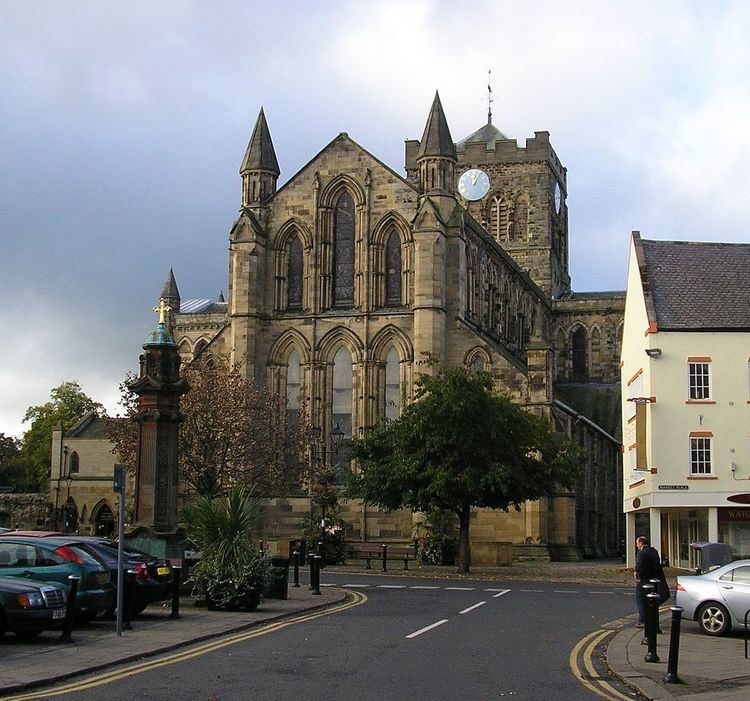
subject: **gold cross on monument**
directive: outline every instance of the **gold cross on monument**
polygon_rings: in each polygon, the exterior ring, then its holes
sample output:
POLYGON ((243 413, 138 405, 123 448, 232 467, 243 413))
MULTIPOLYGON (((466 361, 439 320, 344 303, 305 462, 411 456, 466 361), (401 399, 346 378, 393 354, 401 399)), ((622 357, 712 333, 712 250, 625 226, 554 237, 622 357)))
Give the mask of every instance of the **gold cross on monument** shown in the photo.
POLYGON ((160 301, 159 305, 154 307, 153 311, 159 313, 158 323, 162 324, 166 323, 166 312, 172 311, 172 307, 166 304, 163 298, 160 301))

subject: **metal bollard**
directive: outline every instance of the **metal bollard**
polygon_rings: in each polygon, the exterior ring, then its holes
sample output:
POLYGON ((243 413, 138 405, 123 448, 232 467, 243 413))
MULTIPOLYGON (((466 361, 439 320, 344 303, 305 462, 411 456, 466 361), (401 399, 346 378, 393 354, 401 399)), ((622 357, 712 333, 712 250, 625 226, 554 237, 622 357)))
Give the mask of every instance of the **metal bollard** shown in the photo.
POLYGON ((261 538, 259 541, 259 550, 261 554, 264 552, 264 542, 261 538))
POLYGON ((314 554, 311 550, 307 555, 307 559, 309 567, 309 588, 310 590, 314 589, 314 566, 315 568, 314 559, 314 554))
POLYGON ((381 545, 382 551, 382 570, 383 572, 387 572, 387 544, 383 544, 381 545))
POLYGON ((72 643, 72 628, 75 609, 75 605, 80 578, 69 574, 68 578, 69 586, 65 617, 60 642, 68 643, 72 643))
POLYGON ((134 593, 135 586, 136 570, 127 570, 124 579, 123 604, 123 630, 132 630, 132 620, 134 607, 135 591, 134 593))
MULTIPOLYGON (((641 645, 648 645, 648 634, 650 623, 650 618, 648 612, 648 599, 645 599, 645 604, 646 609, 644 625, 644 636, 641 642, 641 645)), ((644 599, 649 594, 653 592, 653 586, 649 584, 641 585, 644 593, 644 599)))
POLYGON ((320 574, 322 557, 319 555, 315 555, 313 560, 314 562, 314 582, 313 595, 321 595, 320 586, 320 574))
POLYGON ((294 582, 293 587, 300 588, 299 577, 300 553, 296 549, 293 553, 294 582))
POLYGON ((659 624, 658 617, 658 603, 659 595, 655 593, 651 593, 647 595, 647 628, 648 651, 644 659, 645 662, 656 663, 660 661, 657 651, 657 633, 659 624))
POLYGON ((680 681, 677 673, 679 652, 681 618, 683 611, 682 607, 675 606, 670 609, 672 613, 668 662, 667 672, 662 681, 668 683, 679 683, 680 681))
POLYGON ((179 601, 181 581, 181 566, 172 566, 172 606, 169 618, 172 619, 180 619, 179 606, 179 601))

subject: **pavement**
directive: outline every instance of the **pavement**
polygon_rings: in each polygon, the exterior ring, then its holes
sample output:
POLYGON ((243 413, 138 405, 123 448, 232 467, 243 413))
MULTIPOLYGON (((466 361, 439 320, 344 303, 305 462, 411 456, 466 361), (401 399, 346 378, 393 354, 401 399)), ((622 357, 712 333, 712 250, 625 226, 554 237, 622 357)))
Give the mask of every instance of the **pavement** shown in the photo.
MULTIPOLYGON (((117 637, 112 621, 95 621, 83 628, 74 630, 72 644, 59 643, 59 632, 45 632, 37 640, 22 642, 9 633, 0 642, 0 697, 160 654, 225 635, 261 626, 308 611, 333 606, 344 601, 347 595, 343 589, 325 586, 317 597, 304 585, 299 588, 290 587, 288 600, 265 599, 256 612, 235 612, 211 611, 196 607, 189 596, 181 600, 180 619, 170 620, 170 606, 152 605, 133 622, 133 629, 117 637)), ((656 700, 678 698, 684 701, 746 701, 750 696, 750 659, 745 659, 743 634, 736 631, 721 639, 702 635, 693 621, 682 621, 677 684, 665 684, 671 626, 669 606, 662 608, 661 627, 665 634, 658 636, 658 663, 645 663, 646 647, 642 645, 643 631, 635 627, 636 617, 634 612, 632 623, 620 621, 612 627, 615 632, 606 652, 606 663, 610 671, 647 699, 656 700)), ((500 568, 476 568, 465 579, 496 581, 536 581, 633 586, 632 573, 616 561, 590 561, 581 563, 520 563, 500 568)), ((453 568, 411 566, 409 573, 395 568, 389 575, 458 579, 453 568)), ((362 567, 330 567, 331 572, 367 574, 362 567)), ((383 574, 375 568, 368 573, 383 574)))

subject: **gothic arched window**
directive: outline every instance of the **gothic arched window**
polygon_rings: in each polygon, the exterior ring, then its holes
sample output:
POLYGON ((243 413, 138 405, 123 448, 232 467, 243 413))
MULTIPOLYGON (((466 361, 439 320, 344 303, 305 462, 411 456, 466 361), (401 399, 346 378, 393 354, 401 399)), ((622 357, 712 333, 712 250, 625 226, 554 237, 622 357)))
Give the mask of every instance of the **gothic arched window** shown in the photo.
POLYGON ((572 336, 572 365, 573 379, 586 379, 587 375, 587 338, 585 329, 579 326, 572 336))
POLYGON ((397 231, 393 230, 390 234, 386 243, 385 256, 386 278, 386 306, 399 306, 402 302, 402 271, 401 242, 397 231))
POLYGON ((490 205, 488 224, 489 233, 498 240, 502 241, 508 239, 508 205, 506 199, 501 195, 497 195, 492 198, 490 205))
POLYGON ((297 351, 293 350, 289 356, 287 364, 286 391, 286 407, 287 417, 289 421, 296 421, 299 415, 300 404, 301 376, 301 368, 299 355, 297 351))
POLYGON ((69 474, 78 474, 80 470, 80 464, 79 455, 75 451, 71 453, 69 460, 69 474))
POLYGON ((395 348, 391 348, 386 356, 385 379, 385 415, 387 420, 394 420, 399 417, 401 410, 400 371, 400 361, 398 353, 395 348))
POLYGON ((292 240, 289 250, 288 269, 288 308, 300 308, 302 304, 303 280, 303 250, 301 242, 297 235, 292 240))
POLYGON ((333 236, 334 240, 333 253, 333 300, 334 306, 353 306, 354 300, 355 216, 354 203, 352 197, 346 192, 339 197, 334 210, 333 225, 333 236))

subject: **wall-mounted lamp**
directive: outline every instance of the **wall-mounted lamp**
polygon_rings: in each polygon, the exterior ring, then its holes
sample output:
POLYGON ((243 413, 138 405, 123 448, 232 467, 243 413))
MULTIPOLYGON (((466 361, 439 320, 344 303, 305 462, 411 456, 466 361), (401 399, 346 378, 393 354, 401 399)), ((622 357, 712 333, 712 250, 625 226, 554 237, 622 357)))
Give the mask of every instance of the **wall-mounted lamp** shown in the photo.
POLYGON ((660 348, 647 348, 646 350, 645 348, 645 353, 651 358, 657 358, 661 357, 662 353, 662 349, 660 348))

